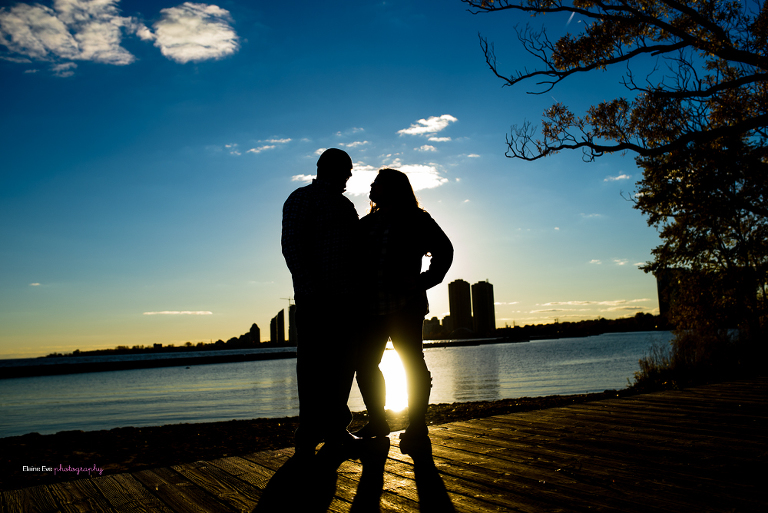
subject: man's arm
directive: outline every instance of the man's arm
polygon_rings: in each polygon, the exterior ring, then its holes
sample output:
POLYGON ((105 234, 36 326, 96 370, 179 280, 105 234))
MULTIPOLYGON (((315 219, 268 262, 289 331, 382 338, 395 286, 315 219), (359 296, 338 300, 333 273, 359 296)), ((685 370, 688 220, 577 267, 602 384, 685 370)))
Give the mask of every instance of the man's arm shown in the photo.
POLYGON ((295 295, 299 296, 311 294, 314 288, 312 275, 310 267, 310 243, 312 235, 310 224, 312 215, 310 202, 306 195, 296 191, 288 198, 283 207, 281 245, 284 258, 293 278, 294 290, 295 295))

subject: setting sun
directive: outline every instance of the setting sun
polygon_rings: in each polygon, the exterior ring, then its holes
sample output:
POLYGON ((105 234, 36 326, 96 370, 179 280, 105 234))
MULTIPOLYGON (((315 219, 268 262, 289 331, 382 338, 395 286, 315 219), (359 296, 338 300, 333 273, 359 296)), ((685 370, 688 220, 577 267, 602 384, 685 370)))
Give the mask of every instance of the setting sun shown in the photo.
POLYGON ((386 383, 386 403, 385 408, 396 412, 401 411, 407 407, 408 403, 406 378, 404 368, 398 353, 394 350, 391 342, 387 342, 387 349, 384 353, 379 367, 384 376, 386 383))

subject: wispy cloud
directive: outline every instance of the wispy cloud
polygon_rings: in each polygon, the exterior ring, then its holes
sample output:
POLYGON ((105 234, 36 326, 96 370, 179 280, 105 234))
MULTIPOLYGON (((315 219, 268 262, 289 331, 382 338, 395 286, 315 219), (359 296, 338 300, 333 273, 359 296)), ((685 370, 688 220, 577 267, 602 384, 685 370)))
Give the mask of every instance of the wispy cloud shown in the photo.
POLYGON ((308 183, 312 181, 316 176, 317 175, 298 174, 300 175, 295 175, 291 177, 291 180, 294 181, 304 182, 308 183))
POLYGON ((36 287, 42 286, 41 285, 41 283, 35 282, 34 283, 30 283, 29 286, 36 287))
POLYGON ((271 144, 286 144, 292 141, 292 139, 290 138, 284 138, 280 139, 269 139, 258 142, 263 142, 271 144))
POLYGON ((446 142, 451 141, 451 137, 441 137, 433 136, 428 138, 428 140, 432 142, 446 142))
POLYGON ((629 260, 625 259, 614 259, 613 261, 616 265, 623 266, 627 264, 629 260))
POLYGON ((624 306, 614 307, 608 308, 602 311, 610 312, 617 311, 636 311, 645 310, 645 308, 640 306, 632 306, 626 305, 628 306, 624 306))
POLYGON ((443 130, 451 123, 458 121, 456 117, 447 114, 440 116, 433 116, 426 119, 421 119, 406 129, 399 130, 397 133, 403 135, 420 135, 433 134, 443 130))
POLYGON ((467 157, 470 158, 478 158, 481 156, 478 154, 468 154, 467 157))
POLYGON ((426 152, 433 152, 437 151, 435 147, 431 145, 422 145, 422 146, 418 148, 413 148, 417 151, 426 152))
POLYGON ((252 148, 246 151, 246 153, 252 153, 257 154, 262 152, 266 150, 273 149, 277 146, 275 145, 264 145, 256 148, 252 148))
POLYGON ((602 261, 598 259, 593 259, 589 262, 590 264, 601 265, 602 263, 602 261))
POLYGON ((212 315, 213 313, 209 311, 156 311, 152 312, 144 312, 143 315, 212 315))
POLYGON ((74 75, 74 71, 77 67, 77 64, 73 62, 68 62, 66 63, 57 64, 50 67, 53 74, 60 77, 68 77, 74 75))
POLYGON ((622 175, 614 176, 609 176, 604 179, 604 182, 618 181, 631 179, 631 175, 625 174, 620 174, 622 175))
POLYGON ((512 305, 519 304, 519 302, 515 301, 513 302, 495 302, 494 305, 512 305))
POLYGON ((603 216, 600 214, 595 213, 589 214, 581 213, 581 216, 586 219, 595 218, 599 218, 603 216))
POLYGON ((587 300, 565 301, 559 301, 549 302, 538 305, 539 306, 589 306, 593 305, 598 306, 617 306, 631 303, 646 302, 651 300, 645 298, 639 298, 641 299, 624 300, 626 299, 616 300, 605 300, 601 301, 587 300))
POLYGON ((357 141, 349 143, 340 143, 340 147, 341 146, 349 148, 353 148, 368 144, 370 143, 366 140, 367 141, 357 141))

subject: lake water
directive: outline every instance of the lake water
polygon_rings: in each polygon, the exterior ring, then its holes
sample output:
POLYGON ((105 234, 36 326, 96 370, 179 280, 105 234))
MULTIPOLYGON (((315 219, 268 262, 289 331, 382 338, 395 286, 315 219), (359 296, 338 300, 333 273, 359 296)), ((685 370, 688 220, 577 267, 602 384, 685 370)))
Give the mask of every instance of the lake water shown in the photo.
MULTIPOLYGON (((128 426, 145 426, 238 419, 287 417, 299 415, 295 373, 295 358, 250 362, 172 367, 0 380, 0 438, 34 432, 48 434, 66 430, 97 430, 128 426)), ((625 388, 639 367, 638 360, 645 355, 653 343, 666 343, 671 337, 670 332, 613 333, 590 337, 459 347, 426 348, 425 358, 433 377, 432 404, 585 393, 625 388)), ((388 384, 387 408, 397 410, 406 406, 403 372, 395 351, 387 351, 381 365, 388 384)), ((356 384, 348 402, 353 411, 365 410, 356 384)))

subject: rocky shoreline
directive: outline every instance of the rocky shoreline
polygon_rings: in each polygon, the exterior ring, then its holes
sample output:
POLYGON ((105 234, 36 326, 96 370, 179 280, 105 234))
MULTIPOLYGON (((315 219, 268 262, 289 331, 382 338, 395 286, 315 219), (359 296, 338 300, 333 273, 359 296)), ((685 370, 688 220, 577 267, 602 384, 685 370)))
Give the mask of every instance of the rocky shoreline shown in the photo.
MULTIPOLYGON (((82 478, 121 473, 236 455, 292 446, 297 417, 290 418, 239 420, 209 423, 181 424, 140 428, 128 427, 97 431, 65 431, 50 435, 30 434, 12 437, 0 438, 0 460, 2 464, 0 475, 0 490, 9 490, 82 478), (91 473, 68 471, 51 471, 52 469, 90 469, 91 473)), ((511 399, 492 401, 429 405, 427 419, 430 425, 510 413, 550 408, 633 394, 630 389, 600 393, 511 399)), ((390 425, 393 431, 404 429, 407 424, 407 414, 388 412, 390 425)), ((355 413, 350 429, 354 430, 365 424, 367 416, 363 413, 355 413)))

